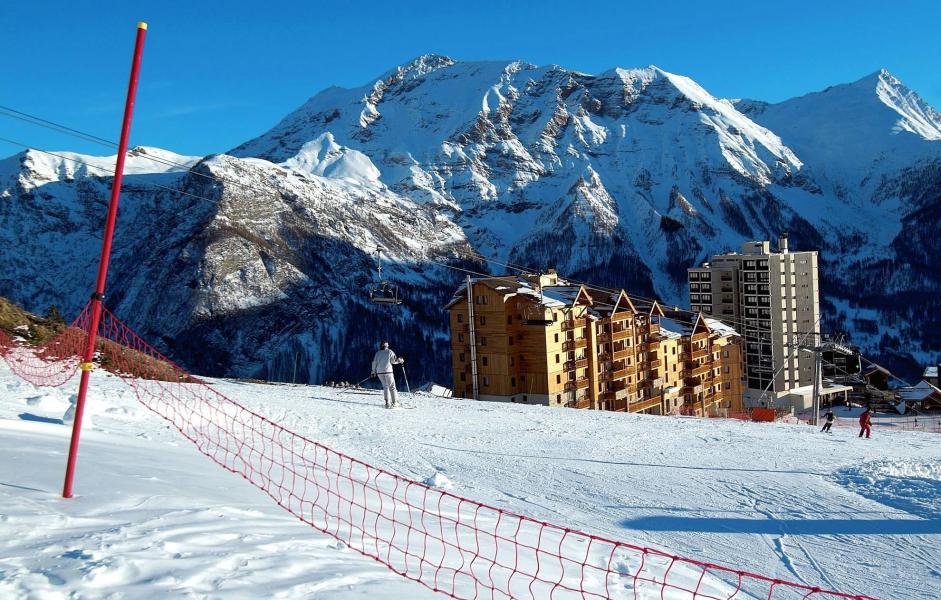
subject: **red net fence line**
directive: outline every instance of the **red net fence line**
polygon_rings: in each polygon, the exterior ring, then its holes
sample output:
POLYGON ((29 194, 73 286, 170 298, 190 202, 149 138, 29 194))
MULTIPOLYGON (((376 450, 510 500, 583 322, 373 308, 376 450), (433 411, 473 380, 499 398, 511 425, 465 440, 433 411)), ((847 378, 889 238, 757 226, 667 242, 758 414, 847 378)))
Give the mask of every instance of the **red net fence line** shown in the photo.
POLYGON ((22 379, 39 386, 48 387, 58 387, 70 380, 76 372, 87 342, 87 331, 90 319, 90 306, 86 305, 72 324, 66 327, 52 339, 39 346, 30 346, 13 338, 4 331, 0 329, 0 353, 12 372, 22 379))
MULTIPOLYGON (((746 598, 785 599, 872 599, 772 578, 606 538, 516 514, 413 481, 334 450, 294 432, 250 410, 185 374, 105 309, 99 334, 112 342, 102 347, 100 361, 129 384, 142 404, 171 423, 205 455, 224 468, 245 478, 297 518, 382 564, 398 574, 451 597, 464 599, 531 598, 719 599, 746 598)), ((24 350, 5 342, 0 347, 5 357, 24 350)))

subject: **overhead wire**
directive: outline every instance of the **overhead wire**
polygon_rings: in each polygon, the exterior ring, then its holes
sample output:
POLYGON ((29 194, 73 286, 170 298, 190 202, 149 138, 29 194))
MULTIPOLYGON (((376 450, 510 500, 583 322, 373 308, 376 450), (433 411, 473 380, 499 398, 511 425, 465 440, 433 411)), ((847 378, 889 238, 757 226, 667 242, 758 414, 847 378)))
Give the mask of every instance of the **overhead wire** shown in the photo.
MULTIPOLYGON (((109 147, 116 147, 116 144, 106 139, 4 106, 0 105, 0 113, 40 126, 45 127, 109 147)), ((196 171, 190 165, 151 155, 144 153, 143 158, 155 162, 184 169, 190 174, 221 183, 234 185, 257 192, 267 196, 280 197, 280 194, 242 182, 196 171)), ((473 250, 454 247, 449 250, 463 257, 494 264, 523 273, 538 274, 541 270, 505 261, 499 261, 473 250)), ((113 176, 114 171, 78 159, 53 152, 36 148, 28 144, 0 136, 1 141, 29 149, 67 161, 101 170, 113 176)), ((480 277, 517 280, 519 276, 506 276, 502 277, 475 271, 433 259, 429 256, 425 260, 444 267, 480 277)), ((218 206, 218 201, 174 187, 167 186, 154 182, 147 182, 151 186, 184 196, 207 202, 214 206, 218 206)), ((619 294, 621 290, 597 285, 560 275, 564 280, 584 286, 588 289, 613 294, 619 294)), ((771 385, 787 363, 780 366, 762 393, 762 398, 766 398, 771 385)), ((664 304, 659 299, 646 297, 636 294, 628 294, 628 298, 664 304)), ((733 322, 739 325, 745 325, 745 320, 710 316, 720 321, 733 322)), ((701 313, 687 309, 677 308, 673 311, 692 315, 697 318, 701 313)), ((771 329, 748 325, 747 328, 760 332, 773 333, 771 329)), ((695 319, 684 320, 674 316, 670 318, 689 324, 695 324, 695 319)), ((810 335, 818 332, 809 331, 805 333, 801 343, 810 335)), ((595 300, 596 304, 613 307, 614 305, 595 300)), ((909 384, 890 372, 889 375, 907 385, 909 384)), ((877 364, 861 355, 859 356, 871 364, 877 364)), ((819 324, 819 316, 814 325, 819 324)))
MULTIPOLYGON (((60 123, 0 104, 0 114, 76 137, 111 148, 118 148, 116 143, 103 137, 76 129, 60 123)), ((281 197, 268 189, 214 175, 192 170, 192 165, 148 154, 135 156, 161 164, 186 170, 189 174, 222 183, 234 185, 266 196, 281 197)), ((539 269, 491 258, 471 249, 451 248, 454 252, 524 273, 540 273, 539 269)), ((765 333, 773 333, 772 329, 748 325, 744 319, 740 319, 707 315, 707 318, 712 318, 765 333)), ((622 290, 600 286, 562 275, 564 279, 572 283, 583 285, 588 289, 617 295, 622 290)), ((694 323, 700 312, 674 306, 672 310, 694 316, 687 321, 671 317, 682 322, 694 323)), ((666 306, 661 299, 651 298, 629 292, 629 299, 656 303, 666 306)), ((40 151, 47 154, 82 164, 88 164, 76 159, 72 159, 49 151, 40 151)), ((31 146, 0 137, 7 142, 27 148, 31 146)), ((199 197, 191 193, 181 192, 192 197, 199 197)), ((154 185, 163 189, 171 189, 166 186, 154 185)), ((202 198, 215 204, 216 202, 207 198, 202 198)))
MULTIPOLYGON (((0 114, 60 132, 111 148, 117 148, 118 144, 105 138, 86 132, 22 111, 0 104, 0 114)), ((220 183, 236 185, 243 188, 266 195, 278 197, 271 190, 212 174, 207 174, 192 170, 192 165, 148 154, 135 156, 161 164, 186 170, 192 175, 216 181, 220 183)), ((501 266, 505 268, 527 273, 537 273, 541 270, 524 265, 493 259, 471 249, 452 248, 457 253, 501 266)), ((568 281, 582 285, 589 289, 614 294, 620 293, 619 289, 609 288, 563 276, 568 281)), ((629 298, 652 302, 656 302, 662 306, 666 306, 660 299, 650 298, 637 294, 628 294, 629 298)), ((699 312, 673 307, 677 311, 697 316, 699 312)), ((74 159, 70 159, 48 151, 42 152, 77 162, 83 162, 74 159)), ((31 147, 18 142, 10 142, 27 148, 31 147)), ((735 319, 718 319, 728 321, 735 321, 735 319)), ((745 325, 742 320, 738 325, 745 325)))

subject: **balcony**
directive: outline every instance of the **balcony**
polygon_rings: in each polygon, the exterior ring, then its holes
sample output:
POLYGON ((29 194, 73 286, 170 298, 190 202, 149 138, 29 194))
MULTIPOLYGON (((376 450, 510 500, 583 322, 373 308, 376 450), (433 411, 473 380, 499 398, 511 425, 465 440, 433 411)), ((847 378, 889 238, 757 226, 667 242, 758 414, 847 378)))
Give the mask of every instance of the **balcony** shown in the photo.
POLYGON ((571 340, 567 340, 563 343, 562 347, 563 351, 571 351, 582 348, 586 348, 588 343, 587 338, 582 337, 577 339, 571 340))
POLYGON ((574 383, 576 389, 587 389, 590 385, 590 380, 586 377, 582 377, 577 379, 574 383))
POLYGON ((710 350, 707 348, 697 349, 693 350, 690 357, 694 360, 705 357, 710 354, 710 350))
POLYGON ((625 349, 616 351, 613 352, 613 360, 622 360, 633 356, 633 350, 629 348, 625 349))
POLYGON ((638 412, 659 406, 661 402, 661 398, 653 398, 645 400, 629 403, 629 412, 638 412))
POLYGON ((566 320, 561 322, 561 330, 566 331, 571 330, 580 325, 581 324, 574 320, 566 320))
POLYGON ((610 332, 603 332, 599 334, 598 335, 598 339, 599 343, 609 343, 612 341, 610 332))
POLYGON ((592 409, 591 400, 588 398, 584 398, 577 401, 574 408, 581 409, 592 409))
POLYGON ((588 360, 587 358, 583 358, 575 361, 575 368, 587 368, 588 366, 588 360))
POLYGON ((614 341, 625 339, 632 337, 632 333, 633 333, 631 329, 623 329, 612 332, 611 336, 614 341))
POLYGON ((648 364, 651 369, 657 369, 661 367, 662 365, 662 361, 658 359, 654 360, 650 360, 648 364))
POLYGON ((702 365, 697 367, 692 370, 693 377, 699 377, 712 372, 713 366, 709 364, 705 364, 707 365, 702 365))
POLYGON ((628 376, 636 373, 636 368, 633 364, 620 369, 616 370, 612 373, 614 379, 622 379, 628 376))
POLYGON ((614 375, 611 371, 607 371, 599 374, 598 378, 600 382, 608 382, 613 381, 614 375))

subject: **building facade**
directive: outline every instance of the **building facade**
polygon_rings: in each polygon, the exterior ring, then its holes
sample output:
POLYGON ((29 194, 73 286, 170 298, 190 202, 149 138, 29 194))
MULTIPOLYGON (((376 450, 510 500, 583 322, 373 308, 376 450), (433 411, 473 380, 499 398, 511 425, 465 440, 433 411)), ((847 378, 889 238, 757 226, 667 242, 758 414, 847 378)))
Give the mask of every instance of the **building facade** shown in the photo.
POLYGON ((729 328, 712 329, 704 319, 695 333, 691 327, 688 334, 661 330, 662 308, 656 303, 630 298, 624 291, 591 293, 583 286, 572 286, 551 272, 547 275, 472 279, 459 289, 448 306, 455 396, 485 400, 658 414, 680 414, 682 406, 697 405, 687 414, 714 414, 731 408, 741 410, 741 337, 729 328), (734 345, 737 351, 708 351, 718 380, 706 382, 706 371, 698 361, 708 352, 696 346, 705 339, 708 349, 734 345), (724 373, 726 379, 736 379, 737 386, 723 386, 717 377, 724 373))
POLYGON ((820 322, 818 253, 814 251, 790 252, 786 233, 779 238, 777 251, 771 251, 769 241, 748 242, 743 244, 741 252, 715 255, 700 267, 688 269, 689 294, 691 308, 728 324, 743 334, 745 339, 746 404, 757 405, 764 400, 763 393, 766 388, 771 398, 783 397, 791 390, 813 384, 814 359, 813 354, 794 350, 801 341, 812 344, 820 340, 820 322))

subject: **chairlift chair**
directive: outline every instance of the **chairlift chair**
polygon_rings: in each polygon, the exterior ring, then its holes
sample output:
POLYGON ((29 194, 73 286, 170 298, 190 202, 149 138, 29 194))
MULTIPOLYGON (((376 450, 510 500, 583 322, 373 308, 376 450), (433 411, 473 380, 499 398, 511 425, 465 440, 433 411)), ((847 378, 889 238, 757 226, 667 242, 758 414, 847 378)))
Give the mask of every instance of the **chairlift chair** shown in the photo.
POLYGON ((369 290, 369 298, 372 303, 381 304, 397 305, 402 303, 402 299, 399 293, 398 287, 386 281, 381 281, 369 290))
POLYGON ((544 306, 540 305, 526 306, 523 314, 526 325, 546 326, 551 325, 554 321, 548 313, 544 306))
POLYGON ((379 281, 370 287, 369 292, 369 301, 376 304, 391 305, 398 305, 402 303, 402 296, 398 287, 394 284, 388 281, 382 279, 382 273, 381 256, 382 248, 378 246, 376 250, 377 264, 377 268, 379 281))

